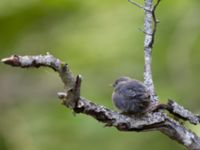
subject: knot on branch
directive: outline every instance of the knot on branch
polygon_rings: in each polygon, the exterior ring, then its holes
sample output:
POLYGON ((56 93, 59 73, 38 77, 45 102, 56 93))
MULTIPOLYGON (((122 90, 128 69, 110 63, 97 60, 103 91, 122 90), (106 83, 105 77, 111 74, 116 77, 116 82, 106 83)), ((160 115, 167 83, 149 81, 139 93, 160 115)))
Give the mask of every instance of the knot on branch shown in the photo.
POLYGON ((75 109, 80 98, 80 90, 81 84, 82 78, 81 80, 81 75, 78 75, 76 78, 74 85, 72 88, 67 90, 66 93, 62 93, 60 92, 58 93, 58 97, 62 100, 62 104, 72 109, 75 109))

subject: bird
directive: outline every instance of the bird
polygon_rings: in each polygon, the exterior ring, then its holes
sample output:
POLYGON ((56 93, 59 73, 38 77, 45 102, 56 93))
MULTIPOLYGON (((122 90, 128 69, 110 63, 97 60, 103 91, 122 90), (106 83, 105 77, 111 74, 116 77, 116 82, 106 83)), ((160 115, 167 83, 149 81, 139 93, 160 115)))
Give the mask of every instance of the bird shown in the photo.
POLYGON ((114 92, 113 90, 112 96, 112 100, 117 109, 119 109, 122 114, 145 114, 150 106, 150 92, 149 92, 147 87, 140 81, 133 79, 132 79, 129 77, 123 76, 125 77, 119 77, 113 84, 114 92))

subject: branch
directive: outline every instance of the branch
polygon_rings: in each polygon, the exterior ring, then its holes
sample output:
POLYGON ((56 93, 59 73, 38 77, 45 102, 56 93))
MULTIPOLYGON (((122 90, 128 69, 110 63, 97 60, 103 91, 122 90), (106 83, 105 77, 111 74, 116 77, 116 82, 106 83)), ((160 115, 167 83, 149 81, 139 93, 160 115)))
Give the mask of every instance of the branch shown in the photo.
POLYGON ((38 68, 42 66, 51 68, 55 71, 58 72, 65 86, 66 91, 67 91, 73 88, 75 84, 75 80, 72 73, 69 69, 67 64, 54 57, 48 53, 45 55, 29 56, 25 56, 13 55, 10 57, 2 59, 1 62, 2 62, 9 65, 16 67, 27 68, 33 67, 38 68))
POLYGON ((160 2, 160 0, 157 0, 157 3, 153 6, 153 1, 154 0, 145 0, 145 7, 144 12, 145 10, 144 28, 145 37, 144 42, 144 57, 145 61, 144 68, 144 81, 145 85, 149 88, 150 94, 151 92, 152 97, 151 99, 153 103, 157 103, 158 99, 158 98, 155 91, 152 76, 152 71, 151 67, 152 61, 152 51, 157 25, 158 22, 157 21, 155 14, 156 9, 160 2), (152 9, 152 5, 153 7, 152 9), (152 11, 149 11, 150 10, 152 11))
POLYGON ((183 126, 179 124, 179 123, 168 117, 158 130, 159 130, 163 133, 168 136, 172 139, 175 140, 181 144, 183 144, 187 149, 192 150, 199 150, 200 148, 200 138, 194 133, 187 129, 183 126))
MULTIPOLYGON (((78 113, 82 113, 91 116, 97 120, 103 123, 105 123, 105 126, 113 126, 117 128, 118 130, 123 131, 142 131, 152 129, 155 127, 156 129, 156 125, 161 123, 164 121, 163 116, 165 116, 165 114, 160 112, 157 112, 152 114, 148 114, 145 116, 140 117, 132 116, 128 116, 118 113, 120 112, 115 112, 103 106, 93 103, 85 98, 81 97, 80 98, 76 106, 76 107, 73 108, 74 112, 78 113)), ((67 99, 67 94, 65 93, 60 92, 59 91, 58 96, 63 102, 64 100, 63 104, 68 107, 65 103, 66 97, 67 99)))
MULTIPOLYGON (((35 67, 36 68, 44 66, 45 67, 49 67, 58 72, 65 86, 65 92, 59 92, 58 97, 62 100, 62 104, 68 108, 72 109, 76 113, 82 113, 91 116, 97 120, 105 124, 105 126, 112 126, 116 128, 121 131, 135 131, 139 132, 143 131, 158 130, 165 134, 171 138, 186 146, 189 150, 196 150, 200 149, 200 140, 198 136, 194 133, 186 129, 185 127, 169 117, 168 117, 166 113, 159 111, 150 112, 142 116, 134 116, 136 115, 129 116, 118 113, 120 112, 115 112, 103 106, 94 103, 80 96, 81 79, 80 75, 74 77, 67 64, 54 57, 48 53, 48 54, 44 55, 34 56, 20 56, 16 55, 0 60, 4 63, 12 66, 26 68, 31 68, 35 67)), ((193 120, 193 123, 195 119, 190 116, 194 115, 191 112, 187 111, 180 106, 174 102, 170 102, 170 105, 168 104, 174 114, 180 114, 189 120, 193 120), (179 113, 183 111, 178 111, 180 108, 188 113, 179 113)))
POLYGON ((143 6, 140 4, 134 1, 130 0, 127 1, 134 5, 145 10, 144 6, 143 6))
POLYGON ((145 11, 144 28, 145 37, 144 42, 144 57, 145 61, 144 68, 144 82, 145 84, 148 88, 152 96, 151 100, 153 105, 156 106, 157 104, 158 98, 155 91, 152 76, 152 71, 151 67, 152 61, 152 50, 154 42, 155 36, 156 31, 158 22, 155 15, 156 9, 159 4, 161 0, 157 0, 156 4, 153 7, 153 0, 145 0, 145 6, 143 6, 134 1, 130 0, 127 0, 131 3, 138 7, 143 9, 145 11))
POLYGON ((166 110, 170 112, 172 114, 178 118, 176 119, 181 119, 185 121, 189 121, 192 124, 196 125, 200 123, 200 116, 198 114, 194 114, 190 111, 186 109, 185 108, 174 101, 169 99, 167 104, 161 104, 157 105, 157 107, 152 111, 156 111, 155 112, 159 110, 166 110))
POLYGON ((186 109, 182 106, 179 105, 179 104, 172 100, 168 100, 168 103, 166 109, 171 113, 179 118, 184 119, 182 120, 187 120, 192 124, 196 125, 200 123, 200 116, 196 114, 194 114, 190 111, 186 109))

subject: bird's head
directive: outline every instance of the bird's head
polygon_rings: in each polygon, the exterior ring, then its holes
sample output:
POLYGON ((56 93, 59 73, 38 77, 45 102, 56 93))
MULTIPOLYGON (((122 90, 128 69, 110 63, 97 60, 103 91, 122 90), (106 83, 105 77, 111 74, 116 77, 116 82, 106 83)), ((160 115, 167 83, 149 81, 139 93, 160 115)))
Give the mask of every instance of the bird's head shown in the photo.
POLYGON ((126 82, 132 79, 129 77, 124 77, 126 76, 122 77, 121 77, 115 80, 115 81, 112 85, 114 88, 121 83, 126 82))

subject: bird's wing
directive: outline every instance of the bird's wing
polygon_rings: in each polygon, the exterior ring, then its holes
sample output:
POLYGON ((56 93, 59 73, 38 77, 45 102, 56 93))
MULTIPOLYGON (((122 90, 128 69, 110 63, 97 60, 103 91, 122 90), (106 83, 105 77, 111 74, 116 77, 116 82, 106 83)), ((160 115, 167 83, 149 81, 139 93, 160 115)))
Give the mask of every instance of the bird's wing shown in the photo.
POLYGON ((122 86, 121 89, 122 94, 123 92, 124 97, 125 97, 130 100, 133 99, 139 99, 137 100, 143 99, 143 100, 147 99, 148 102, 150 97, 149 91, 148 93, 146 87, 142 86, 144 85, 138 84, 139 85, 133 84, 128 84, 130 85, 122 86))

